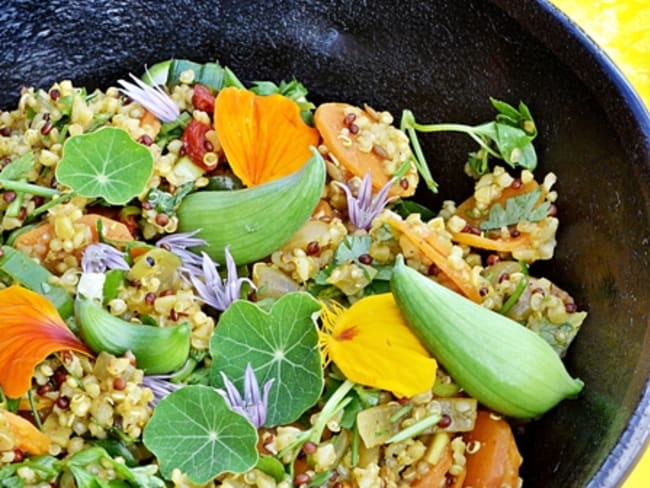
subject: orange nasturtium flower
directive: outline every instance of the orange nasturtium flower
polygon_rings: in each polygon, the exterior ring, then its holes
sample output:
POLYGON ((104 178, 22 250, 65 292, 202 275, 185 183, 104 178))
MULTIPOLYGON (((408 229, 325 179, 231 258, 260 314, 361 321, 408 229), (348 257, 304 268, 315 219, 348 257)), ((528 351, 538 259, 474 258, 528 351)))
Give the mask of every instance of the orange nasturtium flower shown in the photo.
POLYGON ((320 344, 324 363, 334 362, 347 379, 365 386, 373 387, 389 391, 398 397, 410 397, 432 388, 435 380, 437 364, 407 325, 391 293, 386 293, 364 297, 347 309, 334 302, 323 303, 321 317, 323 325, 320 334, 320 344))
POLYGON ((65 350, 71 350, 90 355, 89 349, 70 331, 52 303, 39 294, 15 285, 0 291, 0 385, 7 396, 11 398, 19 398, 29 391, 35 367, 52 353, 65 350))
POLYGON ((310 146, 316 146, 319 141, 319 134, 302 120, 299 107, 295 102, 281 95, 259 96, 247 90, 232 87, 228 87, 221 90, 216 97, 214 115, 214 127, 227 159, 233 172, 247 187, 260 185, 293 173, 299 170, 311 156, 310 146))

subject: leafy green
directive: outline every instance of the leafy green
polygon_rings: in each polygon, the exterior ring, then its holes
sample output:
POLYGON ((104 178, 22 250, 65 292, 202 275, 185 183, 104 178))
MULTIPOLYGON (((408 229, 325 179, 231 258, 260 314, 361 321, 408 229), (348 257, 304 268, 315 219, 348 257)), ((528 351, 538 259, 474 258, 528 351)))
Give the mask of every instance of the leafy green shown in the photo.
POLYGON ((256 430, 246 418, 231 410, 223 397, 211 387, 195 385, 182 388, 170 394, 159 402, 143 434, 143 442, 148 449, 153 452, 160 463, 160 470, 166 478, 170 477, 173 469, 178 468, 194 482, 201 484, 208 482, 220 474, 226 472, 240 473, 248 470, 258 462, 258 455, 256 447, 258 439, 256 430))
POLYGON ((534 222, 544 219, 548 214, 550 203, 546 201, 536 207, 542 192, 541 188, 537 188, 530 192, 507 198, 505 210, 502 205, 498 203, 491 207, 488 215, 488 219, 480 223, 480 229, 485 230, 497 229, 504 227, 515 225, 523 220, 534 222))
POLYGON ((294 78, 291 82, 281 81, 279 85, 269 81, 255 81, 250 89, 254 93, 265 96, 275 94, 279 94, 291 99, 297 103, 301 111, 301 116, 305 122, 311 125, 313 121, 312 112, 315 107, 313 103, 307 100, 308 89, 303 84, 294 78))
POLYGON ((318 401, 323 387, 323 377, 316 325, 311 317, 320 311, 320 304, 306 292, 288 293, 276 301, 268 312, 263 310, 254 303, 238 300, 232 303, 221 316, 210 342, 210 352, 212 356, 211 377, 213 386, 223 387, 222 372, 242 391, 244 374, 247 364, 251 365, 261 386, 274 377, 270 392, 265 426, 271 426, 290 423, 318 401))
POLYGON ((154 188, 150 190, 146 198, 148 202, 152 204, 156 211, 168 215, 172 215, 181 203, 184 197, 190 193, 193 189, 193 182, 189 182, 179 186, 174 194, 173 194, 154 188))
POLYGON ((417 132, 439 132, 448 131, 465 133, 479 144, 479 150, 469 154, 468 163, 470 170, 476 175, 484 175, 488 170, 489 157, 493 157, 504 161, 513 168, 520 167, 533 171, 537 164, 537 156, 532 142, 538 133, 529 109, 524 103, 520 102, 517 108, 496 99, 490 98, 491 103, 497 112, 494 121, 474 126, 450 123, 428 124, 418 124, 411 110, 403 111, 400 127, 410 138, 415 157, 415 164, 427 185, 433 192, 437 192, 437 185, 433 179, 417 137, 417 132))
MULTIPOLYGON (((105 306, 113 299, 117 298, 119 291, 125 280, 126 274, 126 270, 116 269, 105 272, 105 279, 103 287, 103 302, 105 306)), ((158 325, 157 321, 155 325, 158 325)))
POLYGON ((0 180, 9 180, 11 181, 20 179, 26 177, 29 172, 34 168, 35 160, 33 153, 29 152, 17 158, 11 162, 0 171, 0 180))
POLYGON ((372 238, 368 235, 363 235, 359 236, 346 236, 337 247, 334 254, 332 262, 314 276, 313 283, 308 288, 309 292, 321 298, 326 298, 326 295, 332 294, 331 298, 336 298, 336 292, 330 288, 338 289, 332 285, 327 281, 334 270, 339 266, 346 263, 354 263, 363 271, 366 278, 371 281, 364 289, 364 295, 383 293, 389 291, 389 282, 392 271, 392 265, 386 265, 366 264, 360 261, 360 256, 369 255, 372 238))
POLYGON ((56 168, 56 177, 59 182, 69 187, 77 194, 87 197, 100 197, 113 205, 123 205, 144 191, 153 171, 153 157, 149 149, 135 142, 125 130, 112 127, 104 127, 92 133, 73 136, 66 141, 63 148, 63 156, 56 168))
POLYGON ((286 476, 284 469, 284 465, 276 458, 272 456, 268 455, 261 455, 255 467, 256 468, 274 478, 278 483, 284 480, 286 476))
POLYGON ((65 459, 60 460, 52 456, 37 456, 31 457, 22 462, 10 464, 0 469, 0 487, 24 487, 24 482, 16 473, 21 469, 28 468, 34 473, 36 480, 46 482, 72 475, 77 488, 90 488, 116 486, 121 486, 143 488, 165 488, 163 480, 156 476, 157 467, 152 465, 131 468, 112 458, 104 448, 95 446, 83 450, 65 459), (92 470, 88 469, 89 466, 101 466, 105 469, 112 469, 115 473, 116 479, 109 482, 94 474, 92 470))

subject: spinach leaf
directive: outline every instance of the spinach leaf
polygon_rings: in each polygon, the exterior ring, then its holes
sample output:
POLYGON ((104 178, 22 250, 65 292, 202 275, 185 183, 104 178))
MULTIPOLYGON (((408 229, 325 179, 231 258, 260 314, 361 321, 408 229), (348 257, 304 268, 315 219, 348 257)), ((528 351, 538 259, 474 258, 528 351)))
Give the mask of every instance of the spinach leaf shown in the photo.
POLYGON ((269 395, 266 426, 286 424, 295 420, 318 401, 323 387, 323 375, 319 350, 317 329, 312 316, 320 311, 320 304, 307 293, 297 292, 284 295, 274 303, 269 311, 265 311, 255 304, 244 300, 238 300, 232 303, 221 316, 210 343, 210 353, 212 357, 211 381, 214 387, 223 387, 222 371, 241 392, 246 366, 250 363, 260 384, 264 384, 273 377, 274 379, 269 395))
POLYGON ((172 215, 180 205, 184 197, 188 195, 193 189, 193 182, 189 182, 179 186, 174 194, 173 194, 154 188, 147 195, 147 201, 152 204, 156 211, 168 215, 172 215))
POLYGON ((224 398, 212 388, 199 385, 183 387, 172 393, 159 402, 143 434, 143 443, 158 459, 163 476, 169 479, 174 468, 178 468, 195 483, 205 484, 223 472, 242 473, 254 466, 259 461, 256 446, 258 439, 256 430, 246 418, 230 410, 224 398))
POLYGON ((34 153, 28 152, 12 161, 0 171, 0 180, 14 181, 26 177, 29 172, 34 168, 35 160, 34 153))
POLYGON ((100 197, 114 205, 123 205, 144 191, 149 180, 153 173, 153 157, 149 149, 135 142, 125 130, 112 127, 104 127, 92 133, 73 136, 66 141, 63 148, 63 156, 56 168, 56 177, 59 182, 69 187, 76 193, 85 197, 100 197))
POLYGON ((541 195, 542 189, 538 188, 533 191, 512 197, 507 199, 505 209, 501 204, 497 203, 491 207, 488 215, 488 219, 480 223, 481 230, 491 230, 514 225, 523 220, 534 222, 544 219, 548 214, 550 203, 546 201, 535 207, 541 195))

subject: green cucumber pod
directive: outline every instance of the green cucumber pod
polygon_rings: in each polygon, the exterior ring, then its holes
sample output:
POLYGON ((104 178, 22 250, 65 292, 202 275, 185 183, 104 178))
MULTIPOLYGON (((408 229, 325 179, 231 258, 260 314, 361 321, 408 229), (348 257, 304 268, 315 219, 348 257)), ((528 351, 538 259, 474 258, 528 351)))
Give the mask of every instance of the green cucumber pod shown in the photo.
POLYGON ((184 199, 177 212, 179 220, 179 233, 200 230, 196 237, 206 240, 207 245, 202 249, 213 259, 221 263, 225 262, 225 247, 230 246, 230 251, 237 264, 246 264, 266 257, 290 239, 299 228, 308 220, 319 201, 325 184, 326 172, 324 161, 316 149, 311 148, 313 155, 300 171, 259 186, 233 191, 203 191, 190 194, 184 199))
POLYGON ((502 414, 517 418, 534 418, 542 415, 564 399, 577 396, 583 387, 583 382, 570 376, 561 360, 549 344, 532 331, 504 316, 481 306, 428 278, 403 263, 403 257, 399 256, 391 278, 391 288, 397 303, 408 324, 430 352, 447 371, 458 385, 484 405, 502 414))
POLYGON ((185 363, 189 355, 190 347, 190 326, 186 323, 180 324, 174 327, 158 327, 131 323, 114 316, 92 300, 78 296, 75 302, 75 310, 81 336, 86 345, 96 354, 104 351, 117 355, 121 355, 130 350, 136 358, 137 367, 144 370, 148 374, 161 374, 173 372, 181 368, 185 363))

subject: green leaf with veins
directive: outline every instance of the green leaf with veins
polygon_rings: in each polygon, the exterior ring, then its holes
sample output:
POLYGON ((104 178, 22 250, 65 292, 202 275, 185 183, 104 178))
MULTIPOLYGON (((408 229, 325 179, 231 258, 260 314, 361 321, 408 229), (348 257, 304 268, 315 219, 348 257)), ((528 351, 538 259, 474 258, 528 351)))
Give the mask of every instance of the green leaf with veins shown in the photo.
POLYGON ((186 474, 194 483, 205 484, 224 472, 242 473, 254 466, 258 460, 256 445, 258 440, 257 431, 245 417, 231 410, 223 397, 211 387, 195 385, 182 388, 172 393, 159 402, 143 434, 143 443, 159 460, 161 473, 168 479, 175 468, 186 474))
POLYGON ((498 229, 516 224, 523 220, 534 222, 544 219, 548 214, 550 203, 546 201, 536 207, 541 195, 541 189, 538 188, 530 192, 507 198, 505 210, 502 205, 498 203, 491 207, 488 215, 488 219, 480 223, 480 229, 487 230, 498 229))
POLYGON ((297 292, 284 295, 267 312, 249 301, 239 300, 232 303, 221 316, 210 342, 210 353, 212 357, 211 376, 212 386, 223 388, 222 371, 241 392, 246 365, 250 363, 261 388, 269 379, 274 379, 269 395, 266 426, 273 426, 292 422, 319 400, 323 385, 323 375, 317 329, 312 317, 320 311, 320 304, 306 292, 297 292))
POLYGON ((56 177, 59 182, 69 187, 76 193, 85 197, 99 197, 114 205, 123 205, 143 191, 153 172, 153 157, 149 149, 135 142, 124 129, 105 127, 92 133, 73 136, 66 141, 63 148, 63 156, 56 169, 56 177))

